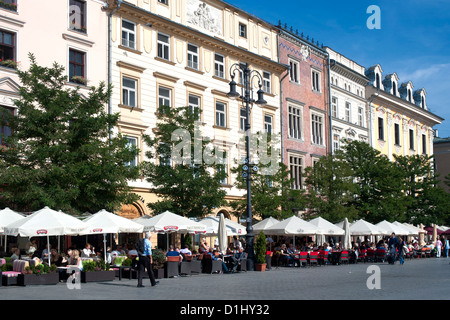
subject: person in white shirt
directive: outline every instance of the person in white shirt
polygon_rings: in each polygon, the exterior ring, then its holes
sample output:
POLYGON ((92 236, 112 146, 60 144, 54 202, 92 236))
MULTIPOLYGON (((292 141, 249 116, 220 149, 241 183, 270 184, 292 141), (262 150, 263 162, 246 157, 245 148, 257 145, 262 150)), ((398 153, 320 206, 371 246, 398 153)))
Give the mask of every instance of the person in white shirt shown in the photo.
POLYGON ((92 247, 89 243, 86 243, 85 248, 82 250, 81 257, 88 258, 92 256, 90 255, 95 255, 94 249, 96 248, 92 247))

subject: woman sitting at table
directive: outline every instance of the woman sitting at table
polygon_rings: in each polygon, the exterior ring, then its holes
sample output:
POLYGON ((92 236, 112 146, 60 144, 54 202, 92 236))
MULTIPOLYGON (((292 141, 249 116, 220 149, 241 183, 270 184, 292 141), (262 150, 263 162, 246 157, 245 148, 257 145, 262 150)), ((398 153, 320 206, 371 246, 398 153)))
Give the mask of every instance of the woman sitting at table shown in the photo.
POLYGON ((291 254, 290 255, 286 246, 286 244, 282 244, 280 252, 281 252, 282 257, 282 261, 284 261, 287 265, 295 263, 294 262, 294 258, 291 254))
POLYGON ((72 258, 71 263, 70 265, 67 265, 67 267, 75 267, 82 271, 83 267, 82 262, 82 260, 80 256, 80 252, 77 250, 73 250, 73 254, 72 258))

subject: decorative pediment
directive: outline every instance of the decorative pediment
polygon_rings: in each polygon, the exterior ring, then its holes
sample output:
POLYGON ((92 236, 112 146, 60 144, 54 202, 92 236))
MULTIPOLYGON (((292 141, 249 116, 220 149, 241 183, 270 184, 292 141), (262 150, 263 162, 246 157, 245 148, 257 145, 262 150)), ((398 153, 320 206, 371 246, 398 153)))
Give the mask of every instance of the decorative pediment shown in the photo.
POLYGON ((9 77, 5 77, 0 79, 0 91, 14 94, 18 94, 20 89, 20 85, 9 77))

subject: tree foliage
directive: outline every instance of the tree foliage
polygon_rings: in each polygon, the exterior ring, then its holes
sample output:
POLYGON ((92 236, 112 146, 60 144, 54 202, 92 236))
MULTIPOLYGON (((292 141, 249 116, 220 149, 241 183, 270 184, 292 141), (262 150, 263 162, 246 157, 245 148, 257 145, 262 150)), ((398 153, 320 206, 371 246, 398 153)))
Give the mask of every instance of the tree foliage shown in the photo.
MULTIPOLYGON (((258 133, 252 136, 255 150, 251 149, 251 154, 261 154, 263 159, 266 152, 266 161, 262 161, 257 164, 249 164, 249 170, 251 170, 251 194, 252 214, 263 219, 270 217, 280 220, 290 217, 294 213, 300 210, 303 210, 306 204, 305 200, 302 196, 303 190, 299 190, 291 189, 293 179, 289 177, 289 171, 286 165, 280 162, 279 151, 276 147, 278 145, 278 141, 276 137, 269 134, 264 134, 258 133), (256 171, 252 170, 255 165, 259 169, 256 171)), ((245 191, 247 187, 247 178, 243 176, 245 163, 239 163, 235 159, 235 166, 231 172, 236 175, 235 187, 245 191)), ((247 216, 247 193, 243 198, 232 202, 233 214, 238 217, 247 216)))
POLYGON ((202 137, 196 122, 199 116, 197 110, 192 111, 189 107, 174 108, 163 106, 159 110, 157 126, 154 131, 154 136, 145 135, 144 139, 149 148, 146 158, 154 160, 144 162, 142 166, 142 174, 152 185, 152 191, 160 198, 155 202, 147 204, 149 208, 158 213, 168 210, 177 214, 188 217, 202 217, 210 214, 213 209, 224 204, 226 192, 222 187, 221 181, 226 177, 224 166, 215 157, 215 153, 211 149, 206 138, 202 137), (211 162, 203 161, 207 154, 211 162), (201 159, 195 159, 196 154, 201 159), (175 160, 174 155, 178 156, 175 160))
POLYGON ((136 157, 138 150, 127 147, 127 140, 119 134, 109 139, 110 129, 117 123, 118 115, 108 115, 105 106, 111 94, 111 88, 102 83, 97 87, 91 86, 87 97, 80 94, 79 88, 73 89, 64 87, 67 79, 63 67, 55 63, 50 68, 37 65, 34 55, 30 54, 31 67, 26 71, 17 71, 21 82, 20 98, 15 101, 17 115, 3 120, 8 122, 13 133, 6 141, 7 147, 0 152, 0 180, 2 184, 0 194, 0 205, 12 207, 20 211, 34 211, 46 206, 74 214, 86 212, 95 212, 101 209, 114 210, 119 208, 121 204, 134 202, 135 196, 129 192, 128 180, 138 178, 138 169, 124 165, 136 157))

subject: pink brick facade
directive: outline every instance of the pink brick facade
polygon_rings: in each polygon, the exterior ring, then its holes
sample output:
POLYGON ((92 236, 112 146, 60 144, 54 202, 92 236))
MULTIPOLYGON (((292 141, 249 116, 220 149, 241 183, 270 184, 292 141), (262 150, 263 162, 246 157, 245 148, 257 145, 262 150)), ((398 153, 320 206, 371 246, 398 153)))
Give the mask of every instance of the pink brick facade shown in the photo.
MULTIPOLYGON (((311 165, 321 157, 327 154, 329 149, 329 122, 328 103, 329 99, 328 70, 327 64, 328 60, 326 51, 291 33, 281 29, 279 40, 279 57, 280 63, 291 66, 290 74, 282 80, 282 108, 283 162, 292 169, 292 157, 299 159, 302 170, 311 165)), ((301 188, 304 182, 299 181, 301 188)))

